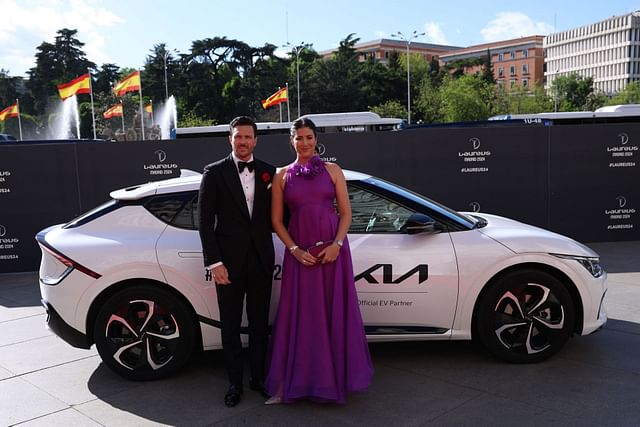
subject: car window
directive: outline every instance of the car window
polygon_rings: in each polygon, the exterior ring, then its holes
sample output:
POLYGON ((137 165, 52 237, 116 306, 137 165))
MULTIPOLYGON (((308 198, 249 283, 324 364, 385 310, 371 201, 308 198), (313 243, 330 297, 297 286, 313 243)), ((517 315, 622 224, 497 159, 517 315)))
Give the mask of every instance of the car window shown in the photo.
POLYGON ((189 201, 185 203, 180 212, 176 215, 171 223, 175 227, 187 229, 192 230, 198 230, 198 195, 196 192, 189 201))
POLYGON ((368 191, 354 186, 348 185, 349 196, 352 212, 352 222, 349 233, 400 233, 400 230, 407 220, 415 211, 411 210, 377 194, 368 191))
POLYGON ((144 202, 144 207, 156 217, 165 223, 175 225, 174 221, 178 215, 182 212, 185 205, 192 201, 194 197, 194 192, 184 192, 182 193, 178 193, 154 196, 144 202))

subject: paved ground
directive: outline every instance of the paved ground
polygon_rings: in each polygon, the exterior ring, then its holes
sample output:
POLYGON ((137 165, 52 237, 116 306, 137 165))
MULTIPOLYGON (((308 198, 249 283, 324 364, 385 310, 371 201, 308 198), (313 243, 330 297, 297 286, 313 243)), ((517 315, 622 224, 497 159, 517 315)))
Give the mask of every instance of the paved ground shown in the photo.
POLYGON ((492 359, 469 343, 460 342, 372 344, 371 351, 376 371, 374 383, 368 392, 352 396, 346 405, 323 405, 305 402, 292 405, 265 406, 261 397, 247 390, 240 406, 229 410, 221 402, 227 384, 220 352, 206 352, 184 372, 171 379, 154 382, 132 382, 121 379, 104 366, 94 350, 73 349, 46 330, 43 310, 40 306, 36 273, 0 275, 0 425, 41 426, 59 426, 234 425, 330 425, 335 426, 466 425, 623 426, 640 424, 640 242, 591 244, 601 255, 609 276, 610 289, 605 304, 611 319, 606 327, 594 335, 572 339, 561 353, 546 362, 533 365, 510 365, 492 359))

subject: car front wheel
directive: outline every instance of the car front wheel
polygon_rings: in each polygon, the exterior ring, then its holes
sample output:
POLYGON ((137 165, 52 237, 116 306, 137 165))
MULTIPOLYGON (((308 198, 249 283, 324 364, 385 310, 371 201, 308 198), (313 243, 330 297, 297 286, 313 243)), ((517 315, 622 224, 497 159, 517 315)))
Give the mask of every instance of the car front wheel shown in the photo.
POLYGON ((94 328, 94 337, 97 349, 104 363, 114 371, 127 379, 140 380, 153 380, 168 376, 183 366, 189 359, 193 351, 195 322, 190 312, 180 300, 166 290, 148 285, 138 285, 120 291, 112 296, 104 303, 97 316, 94 328))
POLYGON ((541 271, 527 270, 509 273, 497 281, 483 294, 478 303, 476 331, 481 343, 493 354, 499 358, 513 363, 531 363, 544 360, 562 348, 574 331, 575 323, 575 308, 570 295, 563 283, 553 276, 541 271))

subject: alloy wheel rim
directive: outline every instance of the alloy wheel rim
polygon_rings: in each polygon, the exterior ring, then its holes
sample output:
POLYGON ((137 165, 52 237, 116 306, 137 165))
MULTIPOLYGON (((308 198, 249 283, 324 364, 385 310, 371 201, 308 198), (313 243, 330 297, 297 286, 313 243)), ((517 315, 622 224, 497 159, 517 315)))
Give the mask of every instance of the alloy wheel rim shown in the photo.
POLYGON ((522 354, 530 355, 542 352, 550 348, 559 336, 563 334, 565 322, 565 309, 550 288, 536 283, 527 283, 513 287, 505 292, 498 301, 494 309, 495 318, 494 331, 498 341, 507 349, 522 354))
POLYGON ((180 338, 180 332, 178 323, 172 313, 162 305, 150 300, 132 300, 118 308, 109 318, 106 325, 105 336, 113 358, 117 363, 127 369, 132 370, 147 368, 157 370, 167 365, 173 359, 177 343, 180 338))

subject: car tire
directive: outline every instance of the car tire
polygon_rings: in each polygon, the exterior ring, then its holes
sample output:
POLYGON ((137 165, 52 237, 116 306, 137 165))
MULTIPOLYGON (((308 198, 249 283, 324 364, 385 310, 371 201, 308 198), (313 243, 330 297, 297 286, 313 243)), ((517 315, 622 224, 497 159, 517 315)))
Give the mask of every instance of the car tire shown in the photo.
POLYGON ((534 363, 546 359, 561 349, 574 332, 576 318, 574 304, 570 295, 564 284, 554 276, 545 272, 533 270, 513 271, 494 282, 480 298, 477 306, 475 330, 481 343, 490 353, 503 360, 515 363, 534 363))
POLYGON ((196 323, 194 317, 182 301, 170 292, 159 287, 146 285, 136 285, 120 291, 108 298, 99 311, 94 326, 94 338, 97 349, 104 363, 115 372, 128 379, 137 380, 155 380, 169 376, 185 365, 193 354, 196 323))

